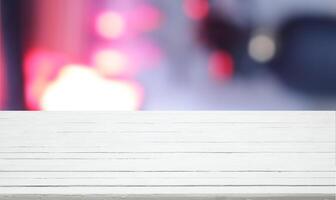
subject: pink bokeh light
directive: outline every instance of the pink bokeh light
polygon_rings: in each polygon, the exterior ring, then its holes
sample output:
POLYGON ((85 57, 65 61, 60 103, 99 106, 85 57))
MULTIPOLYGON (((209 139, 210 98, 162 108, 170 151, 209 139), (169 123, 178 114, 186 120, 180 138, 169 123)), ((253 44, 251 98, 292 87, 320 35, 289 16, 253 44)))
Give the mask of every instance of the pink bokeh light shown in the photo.
POLYGON ((95 27, 98 34, 102 37, 108 39, 116 39, 120 37, 125 33, 126 25, 126 21, 124 17, 119 13, 114 11, 107 11, 98 15, 96 21, 95 27))
POLYGON ((25 89, 26 103, 29 109, 35 110, 40 109, 39 101, 45 89, 51 80, 55 79, 55 78, 66 61, 65 57, 58 53, 53 53, 45 50, 37 49, 33 49, 26 53, 24 61, 24 69, 25 85, 25 89))
POLYGON ((184 0, 183 4, 183 8, 186 15, 192 19, 196 20, 200 20, 204 18, 208 15, 209 11, 209 5, 208 0, 184 0))
POLYGON ((209 73, 211 77, 217 80, 229 80, 233 77, 234 71, 234 62, 233 58, 231 54, 225 51, 215 51, 210 55, 209 64, 209 73))

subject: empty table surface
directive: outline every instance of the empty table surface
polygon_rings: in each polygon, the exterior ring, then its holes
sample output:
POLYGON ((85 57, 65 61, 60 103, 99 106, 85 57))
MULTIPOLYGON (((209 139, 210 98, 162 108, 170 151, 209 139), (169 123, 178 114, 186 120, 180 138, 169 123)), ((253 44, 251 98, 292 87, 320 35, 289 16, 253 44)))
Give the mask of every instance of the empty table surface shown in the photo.
POLYGON ((293 194, 312 195, 320 194, 325 199, 330 199, 335 193, 336 160, 335 155, 335 112, 0 112, 0 194, 93 194, 142 195, 151 194, 174 195, 178 194, 191 195, 259 194, 264 195, 270 194, 289 195, 293 194))

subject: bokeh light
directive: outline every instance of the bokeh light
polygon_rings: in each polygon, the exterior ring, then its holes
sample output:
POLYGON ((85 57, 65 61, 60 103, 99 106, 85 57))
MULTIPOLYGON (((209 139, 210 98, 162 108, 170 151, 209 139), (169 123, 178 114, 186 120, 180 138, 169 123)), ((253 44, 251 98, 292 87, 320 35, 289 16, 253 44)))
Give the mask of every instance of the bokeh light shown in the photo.
POLYGON ((115 39, 122 36, 125 31, 126 22, 122 15, 116 12, 112 11, 107 11, 105 12, 104 12, 99 15, 98 16, 96 20, 96 30, 99 35, 107 39, 115 39))
POLYGON ((209 64, 209 73, 211 77, 217 80, 227 80, 231 79, 234 73, 234 61, 232 57, 228 52, 224 51, 215 51, 210 55, 209 64))
POLYGON ((39 101, 48 83, 56 77, 59 71, 61 66, 66 62, 64 57, 59 54, 40 49, 32 49, 25 54, 24 65, 25 89, 26 103, 29 108, 35 110, 40 109, 39 105, 39 101))
POLYGON ((163 18, 162 14, 160 10, 153 6, 148 4, 142 4, 136 8, 130 13, 129 14, 131 26, 136 30, 141 32, 145 32, 152 31, 160 27, 163 18), (140 19, 145 19, 143 20, 138 20, 140 19))
POLYGON ((89 67, 77 65, 68 65, 63 69, 56 80, 51 84, 47 88, 41 99, 41 106, 43 110, 136 110, 140 109, 142 100, 143 92, 140 86, 132 81, 120 80, 111 80, 105 79, 89 67))
POLYGON ((266 62, 270 61, 274 56, 276 52, 276 45, 274 39, 267 35, 262 34, 258 34, 260 35, 257 35, 250 40, 248 49, 250 57, 254 59, 255 61, 263 63, 266 62))
POLYGON ((105 50, 100 50, 96 52, 93 56, 93 61, 94 65, 101 74, 107 76, 117 76, 125 74, 126 70, 127 70, 128 62, 127 56, 123 53, 117 50, 112 50, 107 49, 105 50))
POLYGON ((185 14, 192 19, 196 20, 200 20, 204 18, 208 15, 209 11, 209 4, 208 0, 184 0, 183 7, 185 14))

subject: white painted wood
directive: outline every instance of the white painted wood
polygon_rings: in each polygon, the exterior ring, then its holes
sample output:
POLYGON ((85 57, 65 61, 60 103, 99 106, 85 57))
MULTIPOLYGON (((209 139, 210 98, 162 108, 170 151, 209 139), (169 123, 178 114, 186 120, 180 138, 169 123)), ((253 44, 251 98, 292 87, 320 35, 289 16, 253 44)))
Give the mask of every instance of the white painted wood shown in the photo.
POLYGON ((245 194, 267 194, 271 193, 282 194, 302 193, 307 194, 336 194, 336 153, 335 112, 0 112, 0 194, 230 194, 234 193, 245 194))

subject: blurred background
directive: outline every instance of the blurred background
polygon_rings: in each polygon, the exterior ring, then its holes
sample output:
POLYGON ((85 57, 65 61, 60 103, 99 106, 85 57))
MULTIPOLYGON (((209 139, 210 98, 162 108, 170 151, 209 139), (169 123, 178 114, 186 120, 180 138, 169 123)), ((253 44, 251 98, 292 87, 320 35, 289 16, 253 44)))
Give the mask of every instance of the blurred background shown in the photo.
POLYGON ((275 1, 261 0, 90 0, 0 0, 0 108, 4 110, 304 110, 336 110, 336 0, 281 0, 275 1))

